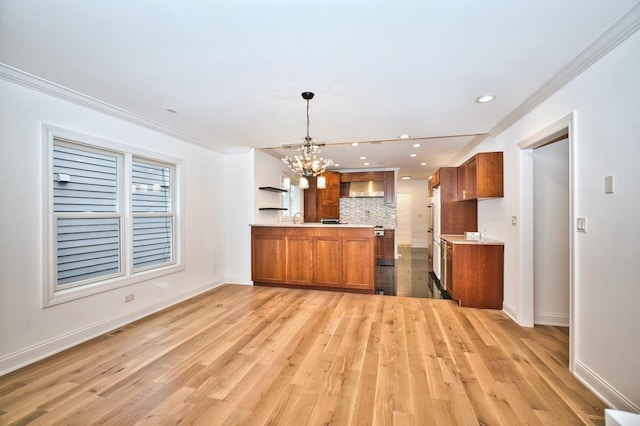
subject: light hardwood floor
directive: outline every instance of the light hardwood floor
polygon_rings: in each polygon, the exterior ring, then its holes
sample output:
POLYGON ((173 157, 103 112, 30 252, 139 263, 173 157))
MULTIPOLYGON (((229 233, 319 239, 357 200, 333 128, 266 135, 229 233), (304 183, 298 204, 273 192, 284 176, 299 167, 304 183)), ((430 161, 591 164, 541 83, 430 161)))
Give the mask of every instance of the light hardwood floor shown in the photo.
POLYGON ((500 425, 603 424, 603 404, 587 390, 567 370, 567 332, 555 327, 520 328, 501 312, 457 307, 452 301, 231 285, 226 285, 0 378, 0 424, 130 425, 217 424, 454 425, 500 425))

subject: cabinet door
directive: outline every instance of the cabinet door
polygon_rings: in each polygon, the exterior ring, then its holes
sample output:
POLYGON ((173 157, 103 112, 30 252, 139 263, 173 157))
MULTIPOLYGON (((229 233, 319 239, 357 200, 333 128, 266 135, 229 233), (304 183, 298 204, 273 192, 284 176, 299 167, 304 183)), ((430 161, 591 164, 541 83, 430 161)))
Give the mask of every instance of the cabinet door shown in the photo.
POLYGON ((465 168, 465 191, 463 194, 463 199, 476 199, 478 198, 477 167, 477 162, 475 157, 465 163, 464 170, 465 168))
POLYGON ((252 279, 254 282, 271 283, 277 283, 282 284, 286 282, 286 240, 284 236, 281 232, 270 232, 267 230, 252 228, 252 279))
POLYGON ((375 181, 384 181, 384 172, 354 172, 350 174, 350 182, 375 181))
POLYGON ((287 266, 286 270, 287 274, 286 282, 290 284, 303 285, 311 285, 313 278, 313 266, 312 237, 308 236, 298 236, 294 237, 290 236, 287 239, 287 266))
POLYGON ((396 202, 395 195, 395 176, 394 172, 384 172, 384 205, 395 206, 396 202))
POLYGON ((445 286, 450 295, 454 299, 459 299, 460 295, 456 291, 455 286, 454 273, 453 275, 454 267, 454 253, 453 244, 447 243, 445 247, 444 266, 444 275, 446 278, 445 286))
POLYGON ((384 239, 384 258, 387 260, 391 260, 395 259, 395 234, 394 230, 385 230, 384 239))
POLYGON ((336 287, 341 286, 342 274, 342 246, 340 237, 334 237, 323 236, 314 238, 314 252, 315 256, 314 263, 315 266, 313 283, 318 286, 325 286, 336 287))
POLYGON ((480 153, 476 155, 477 167, 475 174, 475 187, 477 188, 476 197, 481 198, 504 197, 503 166, 503 152, 488 152, 486 153, 480 153))
POLYGON ((370 239, 346 238, 343 241, 344 256, 342 260, 343 264, 343 282, 342 286, 345 288, 364 289, 373 290, 374 282, 375 262, 373 250, 373 245, 370 239))

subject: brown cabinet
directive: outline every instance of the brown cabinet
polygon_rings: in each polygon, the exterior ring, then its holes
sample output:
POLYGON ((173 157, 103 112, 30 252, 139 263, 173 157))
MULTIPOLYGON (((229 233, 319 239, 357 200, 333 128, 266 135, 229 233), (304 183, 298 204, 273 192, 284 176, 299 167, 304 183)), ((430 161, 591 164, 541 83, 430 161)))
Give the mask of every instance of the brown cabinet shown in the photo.
POLYGON ((390 206, 395 206, 396 203, 395 198, 395 174, 392 170, 388 172, 384 172, 384 204, 390 206))
POLYGON ((445 167, 438 170, 440 192, 441 208, 441 234, 462 234, 466 232, 477 232, 477 200, 471 200, 463 202, 458 202, 457 192, 458 186, 458 171, 456 167, 445 167))
POLYGON ((373 259, 373 240, 367 235, 362 235, 359 237, 354 235, 348 238, 343 238, 342 279, 341 287, 356 290, 372 293, 374 289, 375 263, 370 261, 373 259))
POLYGON ((309 184, 309 188, 304 190, 304 218, 305 222, 319 222, 323 218, 340 218, 340 172, 324 172, 323 175, 326 179, 326 189, 317 189, 317 177, 308 178, 309 184))
POLYGON ((373 229, 369 227, 315 226, 257 226, 251 226, 252 242, 252 279, 255 285, 266 285, 302 288, 335 289, 370 293, 374 293, 375 262, 373 229))
POLYGON ((443 250, 443 284, 453 299, 457 300, 461 306, 488 309, 502 309, 503 299, 504 264, 504 245, 498 243, 494 244, 480 243, 456 243, 443 238, 441 246, 443 250))
POLYGON ((343 247, 342 237, 338 236, 324 235, 314 236, 314 254, 315 262, 311 262, 314 266, 313 284, 319 286, 340 287, 343 281, 342 277, 343 267, 342 263, 343 255, 342 251, 343 247))
POLYGON ((349 172, 340 174, 341 182, 359 182, 378 181, 382 181, 385 179, 384 172, 370 171, 368 172, 349 172))
POLYGON ((282 261, 287 254, 287 245, 285 228, 263 228, 259 231, 254 232, 252 227, 252 280, 267 283, 276 284, 285 283, 287 280, 287 262, 282 261))
POLYGON ((396 206, 395 187, 395 172, 391 171, 372 171, 370 172, 352 172, 340 173, 340 182, 339 197, 344 198, 348 198, 349 196, 350 183, 353 182, 371 182, 370 181, 383 182, 384 194, 384 204, 388 206, 396 206))
MULTIPOLYGON (((298 236, 290 235, 289 236, 283 235, 283 243, 286 249, 286 278, 279 283, 287 283, 301 285, 311 285, 313 277, 313 271, 312 264, 307 260, 312 257, 313 249, 313 240, 310 236, 302 235, 298 236)), ((269 260, 274 263, 284 263, 273 259, 269 260)), ((258 266, 265 262, 260 261, 258 266)))
POLYGON ((395 231, 392 229, 384 229, 384 236, 376 236, 376 260, 380 263, 392 263, 395 259, 395 231))
POLYGON ((472 200, 477 199, 503 197, 503 152, 487 152, 477 154, 458 167, 458 200, 472 200))

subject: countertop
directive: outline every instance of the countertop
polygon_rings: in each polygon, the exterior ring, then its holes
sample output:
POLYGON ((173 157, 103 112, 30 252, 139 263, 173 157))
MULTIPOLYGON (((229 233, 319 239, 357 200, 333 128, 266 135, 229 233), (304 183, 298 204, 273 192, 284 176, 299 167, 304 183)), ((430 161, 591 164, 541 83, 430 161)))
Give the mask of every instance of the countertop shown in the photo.
POLYGON ((307 222, 308 223, 296 224, 289 223, 273 224, 250 224, 250 226, 261 227, 312 227, 335 228, 374 228, 374 225, 343 224, 327 224, 307 222))
POLYGON ((482 238, 479 240, 467 240, 464 235, 455 235, 449 234, 447 235, 441 235, 441 238, 453 244, 460 244, 483 245, 504 245, 504 242, 496 240, 486 238, 482 238))

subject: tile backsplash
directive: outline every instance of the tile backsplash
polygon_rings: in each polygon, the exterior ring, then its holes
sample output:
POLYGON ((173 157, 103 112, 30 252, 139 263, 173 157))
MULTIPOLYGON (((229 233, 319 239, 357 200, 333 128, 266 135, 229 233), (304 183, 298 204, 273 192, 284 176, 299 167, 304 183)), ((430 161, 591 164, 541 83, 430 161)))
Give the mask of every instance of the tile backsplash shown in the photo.
POLYGON ((383 197, 377 197, 373 198, 340 198, 340 219, 341 223, 372 225, 381 225, 388 229, 395 229, 397 224, 397 207, 385 206, 383 197))

